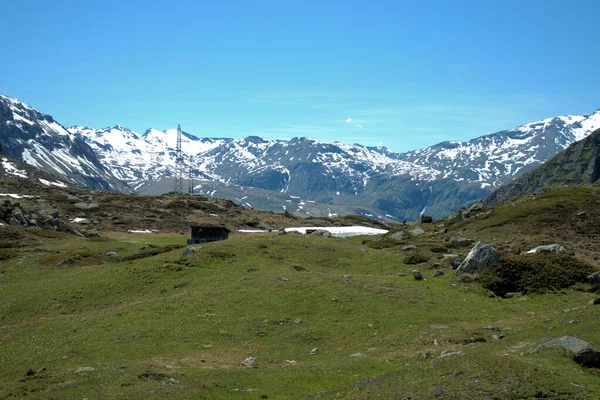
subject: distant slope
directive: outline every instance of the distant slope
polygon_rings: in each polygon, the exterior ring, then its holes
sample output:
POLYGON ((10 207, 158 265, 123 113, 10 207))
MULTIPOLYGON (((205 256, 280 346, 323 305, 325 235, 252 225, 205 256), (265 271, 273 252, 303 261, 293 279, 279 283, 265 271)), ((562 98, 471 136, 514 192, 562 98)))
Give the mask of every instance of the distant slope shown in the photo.
POLYGON ((128 187, 112 175, 102 164, 93 150, 81 139, 70 133, 50 116, 39 112, 33 108, 10 97, 0 95, 0 141, 6 154, 14 159, 27 162, 29 164, 70 182, 76 184, 102 190, 130 191, 128 187))
POLYGON ((542 188, 549 187, 600 184, 600 129, 582 140, 573 144, 537 168, 523 175, 514 181, 503 186, 492 193, 486 200, 489 204, 500 204, 525 194, 533 193, 542 188))

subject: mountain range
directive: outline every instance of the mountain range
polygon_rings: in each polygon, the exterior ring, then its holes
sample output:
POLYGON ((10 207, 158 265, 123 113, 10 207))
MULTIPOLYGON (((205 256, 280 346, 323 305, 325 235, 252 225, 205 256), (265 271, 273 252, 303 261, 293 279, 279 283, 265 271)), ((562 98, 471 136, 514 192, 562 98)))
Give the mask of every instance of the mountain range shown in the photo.
MULTIPOLYGON (((183 146, 186 157, 187 175, 193 176, 194 193, 230 198, 247 207, 317 216, 355 213, 385 220, 416 219, 423 212, 441 218, 463 204, 486 197, 495 189, 537 166, 575 142, 585 138, 600 127, 600 110, 588 115, 571 115, 545 119, 464 142, 443 142, 433 146, 405 153, 396 153, 385 147, 368 147, 357 144, 329 143, 307 138, 294 138, 290 140, 266 140, 254 135, 243 139, 221 138, 200 138, 185 132, 183 146)), ((7 155, 43 169, 75 184, 89 186, 97 189, 144 194, 157 194, 172 191, 175 166, 176 129, 161 131, 150 129, 141 134, 118 125, 102 129, 94 129, 81 126, 64 127, 52 118, 12 98, 0 95, 0 139, 7 155)))

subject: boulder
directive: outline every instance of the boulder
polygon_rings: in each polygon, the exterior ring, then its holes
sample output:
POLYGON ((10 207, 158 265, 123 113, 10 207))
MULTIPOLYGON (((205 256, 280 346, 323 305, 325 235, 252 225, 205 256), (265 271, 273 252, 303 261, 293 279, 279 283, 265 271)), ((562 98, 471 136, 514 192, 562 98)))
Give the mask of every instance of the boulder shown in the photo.
POLYGON ((329 231, 321 229, 320 229, 310 233, 313 235, 321 236, 326 237, 331 237, 332 235, 329 231))
POLYGON ((562 348, 573 356, 574 361, 581 365, 581 366, 595 368, 600 368, 600 351, 594 348, 589 343, 574 337, 568 336, 565 336, 550 340, 533 348, 528 351, 529 354, 534 354, 541 350, 551 348, 562 348))
POLYGON ((419 227, 418 226, 416 227, 410 231, 410 235, 411 234, 413 238, 414 237, 425 234, 425 231, 419 227))
POLYGON ((200 247, 193 247, 189 246, 185 248, 183 252, 183 255, 186 256, 194 253, 200 249, 200 247))
POLYGON ((285 229, 281 228, 283 229, 281 229, 278 231, 278 235, 287 235, 287 231, 286 233, 285 229))
POLYGON ((483 201, 479 200, 477 200, 470 205, 468 209, 469 212, 480 211, 484 210, 485 209, 485 205, 483 201))
POLYGON ((569 254, 573 255, 575 253, 572 251, 568 250, 562 246, 558 244, 552 244, 548 245, 541 245, 534 248, 524 253, 524 254, 547 253, 556 253, 569 254))
POLYGON ((411 244, 409 245, 403 246, 402 249, 404 251, 414 250, 417 249, 417 245, 411 244))
POLYGON ((478 242, 471 250, 465 259, 456 270, 457 274, 468 272, 474 272, 493 269, 499 262, 501 257, 497 250, 491 245, 480 242, 478 242))
POLYGON ((413 270, 412 273, 414 279, 419 280, 423 280, 424 278, 421 272, 417 270, 413 270))
POLYGON ((435 277, 439 276, 444 275, 444 272, 439 270, 436 270, 433 274, 432 276, 435 277))
POLYGON ((600 282, 600 271, 596 271, 587 277, 586 281, 592 284, 599 284, 600 282))
POLYGON ((255 367, 256 359, 255 357, 249 357, 244 360, 240 362, 240 366, 243 367, 249 368, 253 368, 255 367))

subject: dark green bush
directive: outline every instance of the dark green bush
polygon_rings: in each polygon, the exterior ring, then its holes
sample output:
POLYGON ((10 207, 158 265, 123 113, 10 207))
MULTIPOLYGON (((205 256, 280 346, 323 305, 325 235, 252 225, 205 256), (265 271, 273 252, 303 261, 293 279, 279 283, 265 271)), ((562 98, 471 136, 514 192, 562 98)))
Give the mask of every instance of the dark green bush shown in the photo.
POLYGON ((520 292, 524 293, 533 292, 543 292, 561 289, 582 281, 595 270, 594 267, 570 255, 558 254, 524 254, 504 257, 501 262, 494 270, 479 274, 478 281, 485 287, 498 294, 509 292, 520 292))
POLYGON ((423 263, 429 261, 429 257, 416 253, 414 253, 407 256, 403 259, 403 263, 409 265, 423 263))

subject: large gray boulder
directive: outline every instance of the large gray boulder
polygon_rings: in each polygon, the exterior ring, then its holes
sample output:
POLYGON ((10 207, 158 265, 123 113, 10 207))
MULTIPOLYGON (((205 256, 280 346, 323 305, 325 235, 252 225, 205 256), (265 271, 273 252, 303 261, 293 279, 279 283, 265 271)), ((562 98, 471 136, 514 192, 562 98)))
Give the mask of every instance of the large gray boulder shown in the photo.
POLYGON ((587 282, 592 284, 596 284, 600 283, 600 271, 596 271, 587 277, 587 282))
POLYGON ((480 242, 478 242, 471 250, 465 259, 456 270, 457 274, 474 272, 492 269, 499 263, 501 256, 493 246, 480 242))
POLYGON ((565 336, 550 340, 533 348, 528 351, 529 354, 534 354, 541 350, 551 348, 562 348, 572 355, 575 361, 579 364, 585 367, 600 368, 600 351, 594 348, 589 343, 574 337, 568 336, 565 336))

